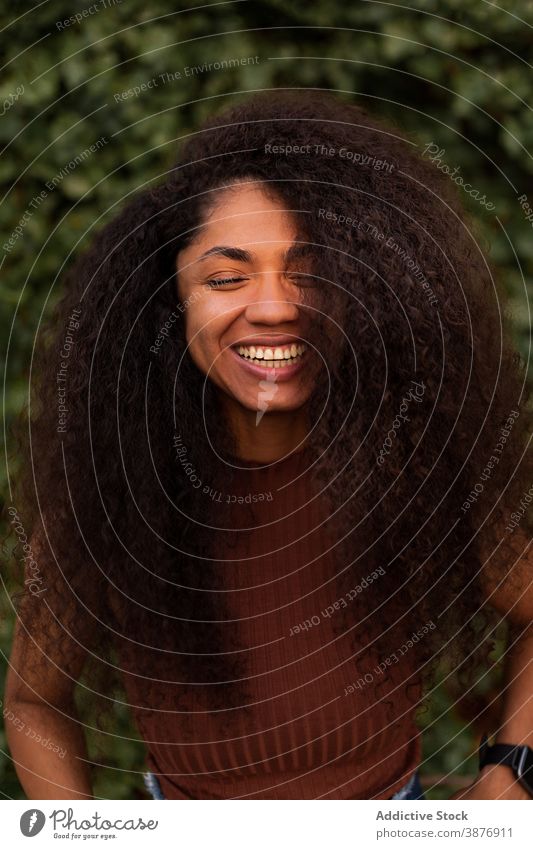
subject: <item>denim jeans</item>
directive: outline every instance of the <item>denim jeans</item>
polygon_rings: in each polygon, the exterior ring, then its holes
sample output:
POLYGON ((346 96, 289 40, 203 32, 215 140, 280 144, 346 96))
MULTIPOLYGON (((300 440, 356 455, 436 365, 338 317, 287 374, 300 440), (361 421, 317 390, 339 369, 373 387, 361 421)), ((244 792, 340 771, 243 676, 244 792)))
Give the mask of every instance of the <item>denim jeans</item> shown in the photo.
POLYGON ((143 774, 145 785, 149 793, 152 795, 153 799, 157 800, 166 798, 162 792, 159 781, 154 773, 148 772, 143 774))
MULTIPOLYGON (((425 800, 419 777, 418 771, 415 771, 407 783, 391 797, 391 800, 425 800)), ((152 795, 153 799, 160 800, 166 798, 161 789, 159 781, 154 773, 148 772, 143 774, 143 776, 147 790, 152 795)))
POLYGON ((405 785, 390 798, 393 800, 425 800, 425 798, 420 781, 418 770, 412 774, 412 775, 406 785, 405 785))

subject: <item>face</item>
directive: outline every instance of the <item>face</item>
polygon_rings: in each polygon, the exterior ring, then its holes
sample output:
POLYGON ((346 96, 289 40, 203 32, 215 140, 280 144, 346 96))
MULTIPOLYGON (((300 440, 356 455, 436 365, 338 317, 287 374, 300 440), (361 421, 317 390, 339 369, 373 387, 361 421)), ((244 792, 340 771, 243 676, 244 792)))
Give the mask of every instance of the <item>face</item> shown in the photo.
POLYGON ((297 242, 296 224, 282 202, 269 197, 258 183, 220 189, 198 235, 177 257, 178 295, 185 308, 186 337, 190 353, 197 367, 208 376, 227 397, 248 410, 291 411, 304 405, 313 388, 313 354, 306 341, 313 312, 301 302, 304 290, 315 285, 310 273, 310 247, 297 242))

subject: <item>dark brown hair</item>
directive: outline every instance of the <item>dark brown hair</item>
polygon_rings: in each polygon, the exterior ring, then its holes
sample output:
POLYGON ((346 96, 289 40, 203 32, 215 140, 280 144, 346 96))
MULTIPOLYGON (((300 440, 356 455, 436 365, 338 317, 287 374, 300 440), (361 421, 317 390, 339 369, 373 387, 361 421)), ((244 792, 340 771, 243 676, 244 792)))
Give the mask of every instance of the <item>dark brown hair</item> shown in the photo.
MULTIPOLYGON (((47 591, 39 597, 26 590, 18 600, 18 615, 46 652, 46 622, 52 610, 68 633, 93 651, 86 684, 110 700, 118 633, 124 643, 121 661, 145 682, 147 707, 157 707, 149 691, 152 678, 177 681, 175 692, 206 683, 211 706, 245 702, 246 657, 224 623, 223 580, 209 559, 212 526, 223 526, 218 507, 197 496, 175 462, 174 437, 179 433, 187 445, 191 464, 214 482, 229 471, 215 458, 210 441, 215 439, 222 456, 236 449, 217 413, 216 397, 189 357, 176 292, 175 255, 196 233, 219 186, 258 179, 292 211, 302 240, 314 246, 313 270, 318 308, 314 339, 328 365, 329 386, 318 381, 309 404, 314 427, 309 438, 317 481, 324 484, 338 541, 340 593, 381 565, 387 574, 364 592, 365 608, 380 621, 375 645, 384 658, 423 624, 436 624, 415 646, 419 680, 430 681, 441 652, 467 676, 487 662, 491 634, 501 617, 486 604, 478 570, 495 548, 489 567, 499 580, 514 565, 514 536, 504 529, 532 477, 526 445, 531 426, 523 368, 513 348, 508 319, 501 309, 502 293, 451 181, 420 156, 413 141, 356 106, 323 92, 276 92, 245 97, 185 139, 176 165, 162 182, 137 194, 99 234, 66 275, 63 294, 37 343, 31 413, 18 427, 26 463, 13 502, 39 547, 38 567, 47 591), (73 335, 66 373, 68 413, 58 433, 58 371, 65 335, 73 335), (154 354, 154 342, 174 311, 179 315, 154 354)), ((372 633, 368 623, 354 632, 354 651, 360 654, 363 636, 372 633)), ((353 605, 339 619, 341 629, 355 626, 353 605)), ((366 668, 354 659, 353 679, 366 668)))

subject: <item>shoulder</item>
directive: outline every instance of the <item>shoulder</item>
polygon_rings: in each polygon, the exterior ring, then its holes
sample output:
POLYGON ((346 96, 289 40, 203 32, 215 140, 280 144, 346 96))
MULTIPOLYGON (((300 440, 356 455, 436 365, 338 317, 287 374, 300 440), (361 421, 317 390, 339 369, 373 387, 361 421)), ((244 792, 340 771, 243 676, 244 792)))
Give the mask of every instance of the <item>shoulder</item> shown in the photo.
POLYGON ((525 527, 519 526, 511 530, 501 525, 498 534, 493 537, 495 541, 490 550, 483 546, 480 566, 479 579, 488 603, 510 621, 519 624, 529 624, 533 622, 533 554, 530 537, 525 527), (502 562, 502 557, 509 558, 504 568, 498 569, 497 564, 502 562))

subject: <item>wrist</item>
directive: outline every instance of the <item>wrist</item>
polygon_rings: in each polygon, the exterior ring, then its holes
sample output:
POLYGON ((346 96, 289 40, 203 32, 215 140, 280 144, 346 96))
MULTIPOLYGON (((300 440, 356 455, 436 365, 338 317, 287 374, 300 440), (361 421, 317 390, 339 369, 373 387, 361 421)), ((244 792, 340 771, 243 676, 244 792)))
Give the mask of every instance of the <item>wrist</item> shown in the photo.
POLYGON ((498 741, 491 745, 489 736, 485 732, 481 739, 479 749, 479 781, 485 789, 489 788, 490 795, 495 794, 499 798, 516 798, 532 800, 533 796, 533 750, 527 744, 498 741))
POLYGON ((478 778, 503 784, 511 784, 517 780, 517 779, 511 767, 501 764, 487 764, 479 771, 478 778))
POLYGON ((498 796, 512 793, 512 798, 518 799, 530 800, 531 796, 515 775, 511 767, 501 764, 487 764, 479 771, 477 782, 485 788, 490 788, 489 798, 498 798, 498 796))

